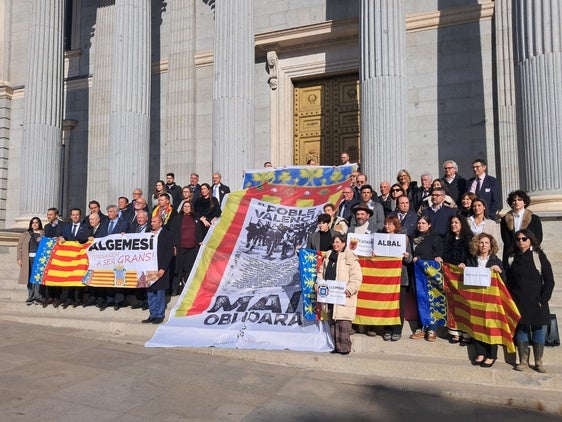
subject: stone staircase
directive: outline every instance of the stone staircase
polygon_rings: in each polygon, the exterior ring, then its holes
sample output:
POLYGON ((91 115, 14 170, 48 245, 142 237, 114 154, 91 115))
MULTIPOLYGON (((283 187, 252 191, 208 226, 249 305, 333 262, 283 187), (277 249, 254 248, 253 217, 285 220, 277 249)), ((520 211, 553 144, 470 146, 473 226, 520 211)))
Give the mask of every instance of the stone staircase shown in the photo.
MULTIPOLYGON (((421 389, 426 392, 474 401, 514 406, 562 415, 562 347, 546 348, 544 361, 548 374, 539 374, 532 370, 521 373, 514 371, 508 362, 514 362, 516 356, 504 354, 500 347, 498 363, 490 370, 471 366, 469 360, 474 352, 472 346, 462 347, 448 343, 444 330, 439 333, 441 338, 434 343, 407 339, 411 331, 406 325, 402 340, 395 342, 384 342, 380 336, 374 338, 359 334, 353 336, 353 353, 346 357, 323 354, 285 351, 239 350, 208 348, 201 349, 189 348, 190 352, 205 353, 237 359, 326 371, 352 373, 360 377, 379 377, 384 385, 404 390, 421 389)), ((43 308, 37 305, 25 306, 26 286, 17 284, 18 268, 16 264, 15 238, 1 234, 0 242, 0 318, 9 321, 65 328, 81 335, 142 345, 156 332, 156 326, 139 322, 148 316, 147 311, 124 308, 116 311, 109 307, 101 313, 96 307, 43 308)), ((562 252, 553 252, 554 248, 544 247, 552 262, 558 284, 552 298, 551 309, 562 321, 562 252)), ((168 314, 174 304, 174 298, 167 308, 168 314)))

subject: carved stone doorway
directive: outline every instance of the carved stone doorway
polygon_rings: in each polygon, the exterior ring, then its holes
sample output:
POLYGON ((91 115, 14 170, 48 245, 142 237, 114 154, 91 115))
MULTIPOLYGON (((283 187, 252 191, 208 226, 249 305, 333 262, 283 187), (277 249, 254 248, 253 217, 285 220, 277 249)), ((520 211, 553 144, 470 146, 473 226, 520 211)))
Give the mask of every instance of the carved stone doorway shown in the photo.
POLYGON ((320 165, 331 165, 340 164, 340 153, 347 150, 351 162, 360 162, 359 83, 357 75, 348 75, 302 81, 294 81, 294 165, 305 165, 310 158, 320 165))

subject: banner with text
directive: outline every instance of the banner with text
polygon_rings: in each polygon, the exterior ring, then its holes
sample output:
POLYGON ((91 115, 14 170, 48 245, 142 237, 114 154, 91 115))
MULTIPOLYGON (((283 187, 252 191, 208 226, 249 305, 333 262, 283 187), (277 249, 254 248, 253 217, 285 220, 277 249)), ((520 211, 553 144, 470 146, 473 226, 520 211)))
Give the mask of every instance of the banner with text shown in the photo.
POLYGON ((307 320, 303 318, 297 247, 305 245, 309 234, 316 229, 316 221, 325 203, 338 201, 346 181, 343 177, 337 185, 317 187, 283 186, 270 184, 231 193, 225 202, 222 216, 217 224, 211 228, 199 253, 190 278, 167 323, 160 327, 146 346, 159 347, 185 346, 260 349, 286 349, 306 351, 328 351, 334 349, 326 321, 307 320))

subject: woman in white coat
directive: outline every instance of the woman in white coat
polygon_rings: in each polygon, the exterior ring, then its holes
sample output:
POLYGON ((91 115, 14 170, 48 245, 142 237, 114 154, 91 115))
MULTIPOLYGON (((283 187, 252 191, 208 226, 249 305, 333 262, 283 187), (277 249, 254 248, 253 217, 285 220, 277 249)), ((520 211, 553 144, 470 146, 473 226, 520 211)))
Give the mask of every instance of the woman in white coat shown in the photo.
POLYGON ((346 236, 341 234, 337 234, 333 237, 332 244, 332 250, 328 252, 326 257, 323 261, 321 268, 321 273, 317 275, 319 280, 337 280, 346 282, 346 288, 345 290, 346 300, 344 305, 338 305, 326 304, 326 310, 329 316, 329 323, 335 347, 333 353, 338 353, 344 355, 350 354, 351 348, 351 338, 352 322, 355 318, 358 292, 362 281, 362 272, 356 255, 346 249, 346 236))

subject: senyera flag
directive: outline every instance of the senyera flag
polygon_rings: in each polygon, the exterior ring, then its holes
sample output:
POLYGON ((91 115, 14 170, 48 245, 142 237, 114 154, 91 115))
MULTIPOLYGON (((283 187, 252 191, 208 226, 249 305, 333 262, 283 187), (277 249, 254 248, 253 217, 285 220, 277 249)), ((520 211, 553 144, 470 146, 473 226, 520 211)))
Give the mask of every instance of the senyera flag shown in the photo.
POLYGON ((347 178, 342 172, 338 181, 326 187, 266 184, 228 194, 221 218, 210 230, 198 255, 190 278, 167 323, 159 328, 147 346, 186 346, 238 348, 283 349, 317 351, 332 351, 333 345, 325 322, 304 319, 302 315, 302 301, 298 262, 297 247, 305 244, 309 234, 316 229, 317 217, 326 203, 338 203, 347 178))
POLYGON ((362 270, 363 280, 358 295, 356 317, 353 323, 363 325, 398 325, 401 323, 400 318, 400 283, 402 267, 402 258, 378 257, 360 257, 359 262, 362 270))
POLYGON ((489 344, 500 344, 505 346, 508 352, 515 352, 513 338, 517 324, 520 318, 520 314, 500 275, 492 270, 491 283, 488 287, 465 286, 463 282, 462 269, 457 266, 449 264, 443 264, 443 270, 446 286, 451 292, 448 306, 453 314, 459 330, 466 332, 475 339, 489 344))

